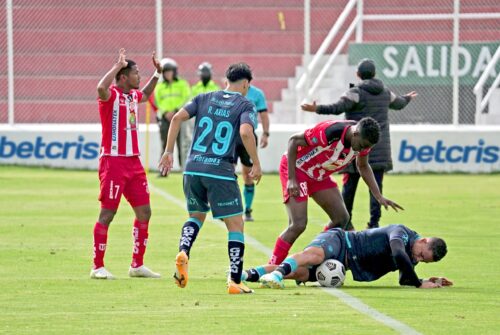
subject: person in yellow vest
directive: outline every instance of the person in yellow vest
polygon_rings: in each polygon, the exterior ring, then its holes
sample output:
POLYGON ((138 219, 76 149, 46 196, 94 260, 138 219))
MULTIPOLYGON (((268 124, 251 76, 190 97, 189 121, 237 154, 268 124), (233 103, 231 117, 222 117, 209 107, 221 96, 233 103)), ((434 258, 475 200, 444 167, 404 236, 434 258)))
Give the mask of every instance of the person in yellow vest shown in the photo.
POLYGON ((200 79, 196 84, 192 86, 191 92, 193 97, 194 97, 202 93, 206 93, 220 90, 221 89, 212 79, 212 65, 207 62, 202 62, 198 67, 198 75, 200 79))
MULTIPOLYGON (((155 93, 155 103, 157 107, 157 118, 159 123, 161 142, 162 146, 161 150, 162 154, 166 145, 167 136, 171 121, 176 112, 181 109, 190 98, 191 94, 190 86, 188 82, 178 76, 178 66, 176 61, 170 58, 165 58, 161 61, 163 73, 163 81, 156 86, 155 93)), ((177 146, 180 166, 183 167, 191 144, 191 133, 188 125, 182 127, 177 140, 177 146)))

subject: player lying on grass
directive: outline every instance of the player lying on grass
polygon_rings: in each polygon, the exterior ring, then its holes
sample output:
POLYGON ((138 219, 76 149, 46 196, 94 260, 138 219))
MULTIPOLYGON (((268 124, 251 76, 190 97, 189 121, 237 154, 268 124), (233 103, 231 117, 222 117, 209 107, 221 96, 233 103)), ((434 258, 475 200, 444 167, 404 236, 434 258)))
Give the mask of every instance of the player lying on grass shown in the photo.
POLYGON ((341 170, 356 158, 356 167, 376 200, 387 209, 391 207, 396 211, 403 208, 394 202, 386 198, 381 194, 368 161, 368 156, 372 147, 378 143, 380 136, 380 128, 378 123, 370 117, 365 117, 358 122, 347 120, 338 121, 334 120, 321 122, 312 128, 291 136, 289 140, 287 152, 282 156, 279 173, 282 186, 283 200, 285 204, 289 218, 288 226, 277 239, 269 264, 280 264, 286 257, 293 244, 306 228, 307 222, 307 206, 309 196, 324 210, 331 220, 328 228, 340 227, 346 230, 351 230, 349 215, 337 185, 330 177, 333 173, 341 170))
POLYGON ((294 279, 299 282, 316 281, 316 267, 327 259, 334 259, 339 261, 345 266, 346 270, 351 270, 354 280, 367 282, 376 280, 390 272, 399 270, 400 274, 399 281, 400 285, 414 286, 418 288, 435 288, 454 285, 451 281, 443 277, 432 277, 428 279, 418 279, 413 267, 420 262, 436 262, 442 259, 447 253, 447 246, 443 239, 435 237, 422 238, 415 232, 403 225, 398 224, 359 232, 347 231, 335 228, 322 232, 302 251, 287 258, 279 265, 266 265, 246 270, 242 276, 243 280, 253 282, 260 281, 264 287, 277 288, 284 288, 283 279, 294 279))

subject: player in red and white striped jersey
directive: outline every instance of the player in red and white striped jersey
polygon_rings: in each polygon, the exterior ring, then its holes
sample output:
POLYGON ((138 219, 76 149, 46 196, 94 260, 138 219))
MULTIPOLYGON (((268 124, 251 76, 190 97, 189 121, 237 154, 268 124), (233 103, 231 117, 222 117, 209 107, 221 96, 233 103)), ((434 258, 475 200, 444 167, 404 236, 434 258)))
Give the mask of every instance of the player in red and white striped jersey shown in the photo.
POLYGON ((104 256, 106 248, 108 228, 118 208, 122 193, 133 208, 135 215, 133 234, 134 241, 132 263, 129 269, 129 277, 145 277, 160 278, 159 274, 153 272, 142 264, 147 242, 149 221, 151 214, 149 193, 146 175, 139 157, 138 134, 138 104, 147 101, 155 87, 161 72, 161 66, 153 51, 152 58, 156 71, 144 88, 139 90, 140 78, 139 70, 135 62, 126 58, 124 49, 120 49, 118 61, 99 82, 97 87, 99 108, 102 130, 101 154, 99 162, 100 196, 101 208, 98 220, 94 227, 94 263, 90 275, 93 279, 114 279, 113 275, 104 268, 104 256), (111 85, 114 78, 116 85, 111 85))
POLYGON ((348 120, 342 121, 325 121, 306 131, 292 136, 289 141, 288 149, 282 158, 280 168, 280 177, 284 201, 289 217, 289 225, 277 240, 269 264, 281 264, 287 255, 292 245, 305 229, 307 224, 307 203, 308 197, 312 197, 328 215, 331 220, 330 224, 327 228, 339 227, 348 230, 349 216, 336 183, 330 178, 331 174, 342 169, 355 159, 360 174, 379 203, 387 209, 389 205, 395 210, 403 208, 388 199, 384 198, 380 192, 368 162, 368 155, 372 147, 378 142, 380 134, 380 126, 374 119, 367 117, 357 122, 348 120))

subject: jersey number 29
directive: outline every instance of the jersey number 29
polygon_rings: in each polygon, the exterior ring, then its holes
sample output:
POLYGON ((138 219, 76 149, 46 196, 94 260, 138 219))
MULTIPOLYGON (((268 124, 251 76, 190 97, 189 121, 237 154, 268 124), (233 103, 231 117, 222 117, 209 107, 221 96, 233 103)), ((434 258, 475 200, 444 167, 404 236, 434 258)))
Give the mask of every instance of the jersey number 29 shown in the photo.
MULTIPOLYGON (((224 155, 229 148, 232 136, 233 131, 233 127, 231 123, 227 121, 223 121, 218 123, 216 127, 214 136, 215 142, 212 143, 211 148, 213 153, 217 155, 224 155)), ((194 150, 205 153, 207 150, 207 143, 203 143, 207 136, 212 132, 213 128, 213 120, 206 116, 202 118, 198 124, 198 127, 203 129, 200 135, 195 142, 193 146, 194 150)))

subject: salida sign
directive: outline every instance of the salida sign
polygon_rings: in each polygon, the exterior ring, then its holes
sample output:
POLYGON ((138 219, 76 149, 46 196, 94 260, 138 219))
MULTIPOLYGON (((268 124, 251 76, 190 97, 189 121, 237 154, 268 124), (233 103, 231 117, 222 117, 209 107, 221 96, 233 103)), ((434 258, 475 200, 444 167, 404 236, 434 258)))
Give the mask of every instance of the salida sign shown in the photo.
MULTIPOLYGON (((349 64, 356 65, 362 58, 370 58, 374 60, 377 66, 377 76, 387 84, 434 85, 451 85, 453 76, 452 61, 451 63, 452 44, 364 44, 351 44, 349 50, 349 64)), ((474 85, 489 63, 500 43, 470 43, 460 45, 458 49, 459 64, 458 73, 461 85, 474 85)), ((500 69, 500 63, 491 71, 489 80, 493 81, 500 69)))

